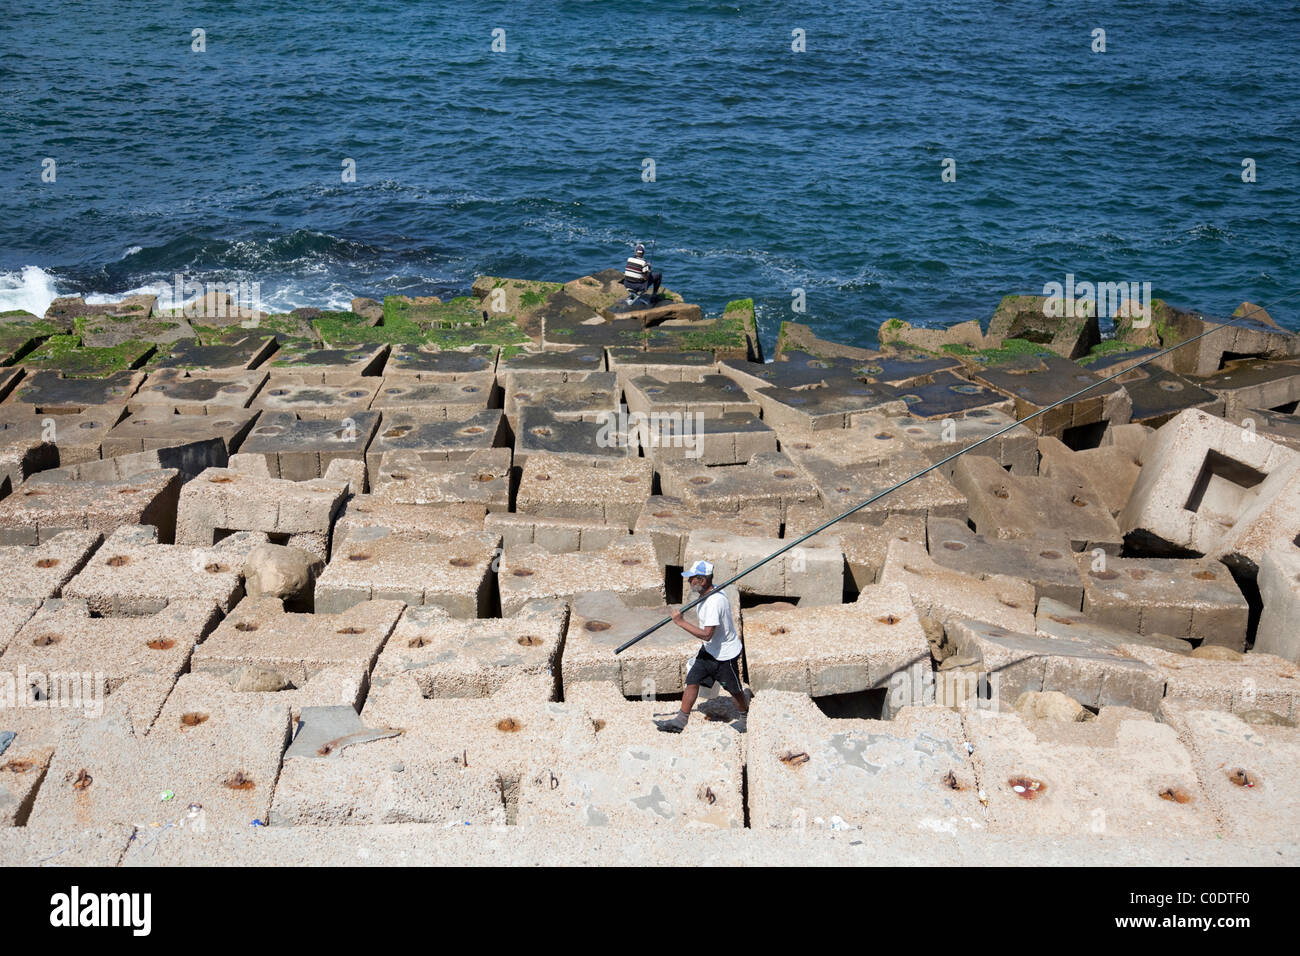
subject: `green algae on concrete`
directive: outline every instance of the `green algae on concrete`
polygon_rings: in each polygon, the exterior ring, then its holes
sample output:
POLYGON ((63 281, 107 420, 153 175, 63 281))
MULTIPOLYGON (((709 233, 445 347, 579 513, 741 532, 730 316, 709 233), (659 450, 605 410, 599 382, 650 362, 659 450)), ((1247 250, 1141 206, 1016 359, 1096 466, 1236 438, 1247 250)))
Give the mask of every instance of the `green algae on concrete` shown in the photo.
POLYGON ((61 370, 66 377, 93 378, 140 367, 156 348, 152 343, 138 340, 130 340, 113 346, 99 347, 84 347, 79 333, 55 334, 23 360, 23 365, 32 370, 61 370))
POLYGON ((324 345, 330 348, 343 348, 360 345, 407 344, 418 344, 423 341, 423 329, 402 309, 394 309, 390 312, 386 298, 384 317, 378 325, 372 325, 363 317, 351 312, 324 312, 311 320, 312 327, 324 345))
POLYGON ((494 345, 504 348, 525 346, 530 340, 511 314, 495 315, 490 314, 486 322, 474 327, 431 329, 424 333, 423 342, 444 350, 460 349, 480 345, 494 345))
POLYGON ((971 350, 968 354, 958 356, 970 361, 987 366, 1002 364, 1027 355, 1040 356, 1057 354, 1045 344, 1018 338, 1004 340, 1000 347, 978 350, 971 350))
POLYGON ((22 310, 0 311, 0 365, 12 365, 51 336, 59 333, 59 327, 54 323, 22 310))
POLYGON ((1101 358, 1115 354, 1139 350, 1139 347, 1117 339, 1108 339, 1092 347, 1088 354, 1074 360, 1079 364, 1085 366, 1092 364, 1101 358))

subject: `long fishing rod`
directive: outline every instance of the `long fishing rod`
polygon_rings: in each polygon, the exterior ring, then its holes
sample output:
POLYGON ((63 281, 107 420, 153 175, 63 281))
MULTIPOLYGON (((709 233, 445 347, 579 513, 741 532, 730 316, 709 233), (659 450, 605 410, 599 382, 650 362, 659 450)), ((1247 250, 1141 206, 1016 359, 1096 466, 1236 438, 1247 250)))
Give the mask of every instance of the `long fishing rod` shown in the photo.
MULTIPOLYGON (((1232 317, 1222 325, 1217 325, 1089 385, 1031 414, 1000 429, 876 494, 787 544, 717 586, 713 590, 721 590, 800 544, 884 497, 982 445, 1077 398, 1087 392, 1211 334, 1229 326, 1232 321, 1245 318, 1264 308, 1257 307, 1244 315, 1232 317)), ((614 653, 619 654, 671 621, 672 617, 666 617, 617 647, 614 653)), ((681 606, 680 612, 688 611, 705 599, 701 596, 681 606)), ((1298 290, 1276 301, 1285 301, 1300 294, 1298 290)))

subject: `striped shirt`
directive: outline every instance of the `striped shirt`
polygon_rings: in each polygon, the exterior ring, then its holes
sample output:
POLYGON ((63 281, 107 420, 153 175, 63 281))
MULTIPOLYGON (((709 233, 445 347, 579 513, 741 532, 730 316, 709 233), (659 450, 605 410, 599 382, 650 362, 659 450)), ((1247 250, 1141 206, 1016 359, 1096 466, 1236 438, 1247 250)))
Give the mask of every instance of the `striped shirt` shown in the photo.
POLYGON ((645 259, 635 256, 628 258, 623 277, 630 280, 643 281, 648 278, 648 274, 650 270, 649 264, 645 259))

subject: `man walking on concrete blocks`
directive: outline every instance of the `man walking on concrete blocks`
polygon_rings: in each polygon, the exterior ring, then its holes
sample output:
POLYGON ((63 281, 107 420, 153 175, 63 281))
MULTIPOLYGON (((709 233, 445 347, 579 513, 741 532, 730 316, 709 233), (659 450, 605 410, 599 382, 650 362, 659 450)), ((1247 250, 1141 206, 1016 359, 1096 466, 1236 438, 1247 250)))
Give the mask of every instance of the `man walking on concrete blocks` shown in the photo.
POLYGON ((742 647, 727 596, 713 587, 713 564, 699 559, 683 573, 691 590, 703 598, 697 607, 699 625, 688 623, 678 609, 669 610, 674 623, 688 633, 705 642, 695 658, 686 677, 680 711, 671 719, 656 723, 663 732, 680 733, 686 726, 701 686, 712 687, 716 680, 731 694, 742 716, 747 715, 748 703, 740 678, 738 667, 742 647))

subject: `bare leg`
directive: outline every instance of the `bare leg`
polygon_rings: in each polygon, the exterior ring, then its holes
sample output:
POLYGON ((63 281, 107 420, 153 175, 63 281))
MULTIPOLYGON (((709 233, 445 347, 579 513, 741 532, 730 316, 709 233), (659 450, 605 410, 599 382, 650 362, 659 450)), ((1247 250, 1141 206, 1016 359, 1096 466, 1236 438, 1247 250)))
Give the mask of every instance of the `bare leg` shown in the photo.
POLYGON ((733 693, 731 695, 736 703, 737 708, 742 715, 747 714, 748 708, 749 706, 748 701, 743 692, 739 694, 733 693))
POLYGON ((680 709, 683 714, 689 714, 697 699, 701 686, 697 684, 687 685, 684 690, 680 709))

